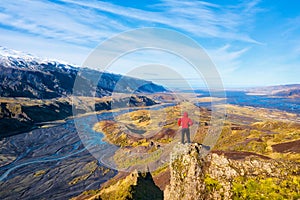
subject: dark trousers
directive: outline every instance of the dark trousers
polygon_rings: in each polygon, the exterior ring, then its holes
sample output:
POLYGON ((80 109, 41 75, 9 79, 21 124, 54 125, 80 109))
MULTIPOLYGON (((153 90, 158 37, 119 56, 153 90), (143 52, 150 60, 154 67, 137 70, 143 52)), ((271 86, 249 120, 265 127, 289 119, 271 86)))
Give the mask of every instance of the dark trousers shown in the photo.
POLYGON ((186 135, 187 141, 187 143, 190 143, 190 132, 189 128, 182 128, 181 142, 184 143, 184 135, 186 135))

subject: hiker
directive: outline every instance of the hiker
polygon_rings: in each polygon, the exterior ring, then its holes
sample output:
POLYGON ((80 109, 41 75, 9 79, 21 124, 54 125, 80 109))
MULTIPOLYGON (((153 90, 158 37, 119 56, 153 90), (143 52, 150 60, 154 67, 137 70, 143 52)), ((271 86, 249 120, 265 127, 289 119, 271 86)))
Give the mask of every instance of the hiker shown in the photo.
POLYGON ((178 121, 178 125, 182 127, 181 143, 183 144, 184 142, 184 135, 186 135, 187 140, 187 144, 188 143, 192 142, 190 140, 190 132, 189 127, 193 125, 193 121, 188 117, 188 113, 186 112, 184 112, 183 117, 179 118, 178 121))

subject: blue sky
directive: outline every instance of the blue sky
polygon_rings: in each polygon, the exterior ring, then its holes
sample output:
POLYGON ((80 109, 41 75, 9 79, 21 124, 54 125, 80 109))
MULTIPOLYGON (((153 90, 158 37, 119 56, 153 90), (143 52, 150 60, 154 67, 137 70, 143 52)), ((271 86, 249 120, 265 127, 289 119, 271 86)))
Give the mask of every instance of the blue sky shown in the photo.
MULTIPOLYGON (((115 35, 135 28, 148 27, 155 27, 173 29, 190 37, 201 45, 214 62, 226 87, 232 87, 255 86, 300 83, 300 7, 298 1, 294 0, 282 1, 260 0, 238 1, 218 1, 214 0, 204 1, 166 0, 144 1, 121 1, 115 0, 111 1, 57 0, 50 1, 40 0, 20 0, 16 1, 2 0, 0 7, 0 45, 5 47, 32 53, 39 56, 64 60, 79 65, 83 64, 90 52, 102 42, 115 35)), ((115 72, 124 73, 120 67, 115 72)), ((125 66, 133 63, 123 61, 125 66)))

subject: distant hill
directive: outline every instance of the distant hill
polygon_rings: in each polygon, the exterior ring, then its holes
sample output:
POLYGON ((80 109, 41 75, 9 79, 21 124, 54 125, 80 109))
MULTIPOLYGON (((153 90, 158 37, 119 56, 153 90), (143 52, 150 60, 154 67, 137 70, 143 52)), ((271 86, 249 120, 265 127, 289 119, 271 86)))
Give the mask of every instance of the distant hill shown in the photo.
POLYGON ((286 89, 279 91, 274 94, 276 96, 292 97, 296 97, 294 98, 298 97, 299 99, 300 95, 300 86, 299 86, 295 88, 286 89))
POLYGON ((148 93, 163 92, 167 90, 164 87, 153 83, 152 82, 130 77, 103 72, 101 72, 87 68, 82 69, 63 62, 50 60, 45 60, 20 52, 0 47, 0 97, 22 97, 42 99, 48 99, 68 96, 72 94, 73 87, 75 79, 79 80, 81 87, 77 89, 75 95, 86 96, 93 96, 93 92, 96 92, 96 97, 101 97, 109 95, 113 92, 132 93, 148 93), (97 79, 101 76, 101 80, 97 83, 93 83, 92 77, 97 79), (122 79, 122 84, 117 83, 122 79), (97 88, 93 88, 93 85, 97 85, 97 88), (116 84, 119 87, 115 88, 116 84))
POLYGON ((250 89, 248 92, 252 93, 270 95, 274 96, 287 97, 300 97, 300 84, 291 84, 287 85, 283 85, 273 86, 254 88, 250 89))

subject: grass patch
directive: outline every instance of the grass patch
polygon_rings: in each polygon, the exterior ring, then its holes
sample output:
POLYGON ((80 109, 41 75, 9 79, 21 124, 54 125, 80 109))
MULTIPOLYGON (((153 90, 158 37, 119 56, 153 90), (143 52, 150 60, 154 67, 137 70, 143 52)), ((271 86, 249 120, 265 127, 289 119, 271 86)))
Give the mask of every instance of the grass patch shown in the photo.
POLYGON ((211 193, 217 190, 220 190, 222 186, 219 182, 219 181, 210 177, 208 173, 207 175, 206 173, 204 181, 206 189, 208 193, 211 193))
POLYGON ((158 149, 152 152, 145 153, 141 154, 137 153, 135 154, 133 153, 131 154, 121 149, 120 149, 115 153, 114 158, 114 160, 119 169, 127 169, 133 166, 143 165, 146 163, 150 163, 155 161, 158 160, 163 152, 161 149, 158 149))
POLYGON ((235 200, 252 199, 276 199, 280 200, 293 199, 300 199, 300 176, 291 176, 283 180, 276 178, 268 178, 264 179, 254 178, 249 178, 239 177, 234 180, 232 190, 233 196, 231 197, 235 200))
POLYGON ((168 170, 169 168, 169 163, 165 163, 165 164, 161 166, 151 173, 154 177, 155 176, 159 175, 159 174, 164 172, 168 170))

